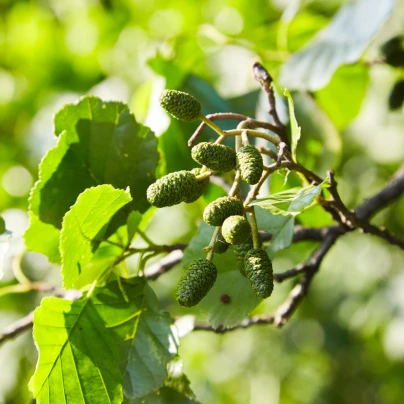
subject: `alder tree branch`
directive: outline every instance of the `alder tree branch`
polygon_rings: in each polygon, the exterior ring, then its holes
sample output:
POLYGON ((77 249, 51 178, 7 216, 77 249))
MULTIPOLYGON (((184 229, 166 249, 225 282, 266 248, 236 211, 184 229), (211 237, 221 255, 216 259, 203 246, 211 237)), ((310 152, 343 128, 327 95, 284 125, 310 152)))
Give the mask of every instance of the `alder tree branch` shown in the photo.
MULTIPOLYGON (((308 260, 284 272, 274 274, 274 281, 281 282, 296 277, 300 278, 289 294, 285 302, 278 307, 273 314, 249 317, 236 327, 230 329, 222 327, 214 328, 210 325, 198 322, 194 324, 194 330, 212 331, 216 333, 224 333, 237 329, 244 329, 254 325, 271 324, 281 327, 287 322, 309 291, 312 281, 319 270, 324 258, 339 238, 345 234, 358 229, 363 232, 375 235, 404 250, 404 241, 384 228, 380 228, 370 223, 370 219, 381 210, 389 206, 404 194, 404 164, 397 171, 386 186, 377 193, 366 200, 354 210, 349 209, 344 203, 338 191, 338 185, 333 171, 328 172, 330 183, 328 191, 332 199, 326 199, 323 194, 318 197, 319 202, 325 211, 329 212, 336 223, 322 228, 315 228, 296 225, 294 229, 293 242, 309 240, 320 242, 308 260)), ((245 207, 256 198, 262 185, 270 174, 280 169, 287 169, 302 174, 309 183, 320 184, 323 179, 297 162, 291 161, 289 152, 290 146, 285 127, 281 122, 277 114, 271 76, 259 62, 253 65, 254 76, 268 96, 269 110, 275 125, 254 120, 240 114, 222 113, 207 115, 209 120, 230 119, 242 122, 242 126, 255 133, 254 129, 258 128, 270 130, 279 136, 281 142, 277 142, 278 154, 269 148, 259 147, 261 153, 269 155, 275 162, 269 166, 264 168, 264 172, 258 184, 252 187, 245 201, 245 207)), ((172 269, 181 262, 186 244, 175 244, 173 245, 151 245, 146 248, 127 248, 122 260, 135 253, 151 253, 155 255, 162 253, 169 254, 145 270, 145 277, 149 280, 155 280, 172 269)), ((13 293, 22 293, 34 290, 73 300, 78 298, 78 291, 61 291, 45 284, 29 281, 1 289, 0 294, 13 293)), ((0 344, 16 336, 32 326, 33 312, 8 326, 0 336, 0 344)), ((190 139, 188 145, 193 144, 206 126, 203 121, 190 139)), ((265 232, 259 232, 263 241, 271 241, 272 235, 265 232)), ((213 177, 214 182, 224 181, 219 177, 213 177)), ((229 185, 224 182, 219 184, 229 190, 229 185)))
POLYGON ((254 77, 260 84, 262 88, 268 96, 269 109, 269 113, 272 117, 276 127, 279 129, 279 135, 282 141, 289 147, 290 147, 289 139, 288 139, 285 127, 280 120, 277 112, 274 91, 272 85, 273 80, 268 72, 259 62, 255 62, 253 66, 253 73, 254 77))
POLYGON ((30 312, 29 314, 22 318, 16 321, 7 327, 5 329, 0 335, 0 344, 14 337, 15 337, 24 331, 29 329, 32 327, 33 321, 33 316, 34 312, 30 312))

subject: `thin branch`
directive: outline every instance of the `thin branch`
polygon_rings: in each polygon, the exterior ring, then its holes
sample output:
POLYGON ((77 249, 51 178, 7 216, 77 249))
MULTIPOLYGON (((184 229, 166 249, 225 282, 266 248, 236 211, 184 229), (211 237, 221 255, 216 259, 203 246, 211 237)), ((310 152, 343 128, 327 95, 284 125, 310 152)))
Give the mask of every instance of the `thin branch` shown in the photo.
POLYGON ((220 334, 226 333, 238 329, 245 329, 255 325, 273 324, 274 320, 274 316, 270 315, 263 315, 259 316, 248 317, 244 320, 238 325, 234 327, 230 328, 225 328, 222 326, 217 327, 219 328, 214 328, 210 325, 205 323, 195 323, 192 331, 209 331, 220 334))
POLYGON ((343 233, 339 231, 331 231, 324 240, 320 247, 316 250, 310 259, 307 263, 308 268, 304 274, 302 280, 293 288, 285 302, 276 310, 274 317, 274 324, 279 327, 283 326, 294 312, 303 298, 307 295, 312 281, 315 275, 318 271, 325 256, 337 240, 343 233))
POLYGON ((13 323, 7 327, 6 328, 0 336, 0 344, 18 335, 22 332, 26 330, 31 328, 33 323, 33 312, 31 312, 31 313, 13 323))
POLYGON ((180 263, 183 257, 183 253, 180 249, 172 252, 168 255, 146 269, 145 275, 148 280, 155 280, 165 273, 169 271, 173 268, 180 263))
POLYGON ((287 137, 286 131, 284 126, 280 120, 276 109, 275 98, 272 83, 273 82, 272 78, 268 72, 259 62, 255 62, 253 66, 253 73, 254 77, 260 84, 262 88, 266 93, 268 97, 269 107, 269 113, 272 117, 275 124, 280 130, 278 134, 283 142, 289 146, 289 141, 287 137))
POLYGON ((394 202, 400 197, 404 194, 404 164, 396 172, 391 179, 387 186, 385 187, 379 192, 363 202, 359 207, 355 209, 355 213, 357 217, 364 220, 368 220, 374 215, 382 209, 386 208, 389 205, 394 202))
POLYGON ((345 233, 341 228, 334 226, 328 227, 320 245, 313 253, 309 259, 305 263, 300 264, 293 268, 284 272, 274 274, 274 280, 277 282, 282 282, 301 273, 305 273, 318 270, 324 257, 329 250, 338 238, 345 233))

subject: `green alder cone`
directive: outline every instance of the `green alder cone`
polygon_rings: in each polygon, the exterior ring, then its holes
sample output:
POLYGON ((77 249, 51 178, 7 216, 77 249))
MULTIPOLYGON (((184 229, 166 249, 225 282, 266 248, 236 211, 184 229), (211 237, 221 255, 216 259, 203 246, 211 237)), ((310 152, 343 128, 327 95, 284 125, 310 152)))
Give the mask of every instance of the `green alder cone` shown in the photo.
POLYGON ((197 120, 201 112, 201 104, 194 97, 187 93, 175 90, 165 90, 160 97, 159 102, 163 109, 175 118, 184 121, 192 121, 197 120))
POLYGON ((220 232, 216 240, 215 248, 214 252, 218 254, 220 254, 225 253, 228 249, 230 245, 230 244, 226 242, 226 241, 221 233, 220 232))
POLYGON ((196 179, 195 174, 189 171, 184 170, 171 173, 161 178, 147 188, 147 199, 150 204, 159 208, 171 206, 184 202, 193 202, 201 196, 201 187, 196 179))
POLYGON ((261 154, 255 146, 251 145, 247 145, 242 147, 241 147, 237 153, 237 168, 240 172, 242 179, 247 183, 251 185, 257 184, 261 177, 263 170, 263 159, 261 154))
POLYGON ((226 219, 223 223, 222 228, 222 233, 225 240, 230 244, 235 244, 233 245, 241 244, 245 243, 251 236, 251 227, 248 221, 245 217, 236 215, 235 216, 231 216, 226 219))
POLYGON ((272 294, 273 288, 273 272, 272 263, 266 252, 261 249, 252 249, 246 254, 244 263, 246 275, 250 282, 255 295, 260 298, 267 298, 272 294))
POLYGON ((209 204, 205 209, 203 214, 203 218, 206 223, 213 226, 221 226, 225 220, 230 216, 237 215, 242 216, 244 213, 244 207, 242 201, 234 197, 226 196, 217 199, 209 204))
MULTIPOLYGON (((185 201, 187 203, 191 203, 195 201, 206 191, 210 181, 210 177, 206 177, 208 178, 198 181, 198 190, 194 194, 189 196, 185 201)), ((196 176, 200 175, 201 168, 195 168, 190 171, 196 176)))
POLYGON ((238 269, 239 269, 242 275, 246 276, 244 263, 245 257, 248 252, 253 249, 253 240, 251 236, 245 243, 234 245, 233 251, 238 265, 238 269))
POLYGON ((176 299, 181 306, 190 307, 194 306, 199 303, 212 287, 213 286, 217 276, 217 270, 215 265, 210 261, 206 259, 198 259, 191 262, 185 273, 181 278, 177 287, 176 294, 176 299))
POLYGON ((204 165, 214 171, 227 172, 233 170, 236 166, 236 153, 233 149, 229 147, 224 145, 207 142, 202 142, 192 148, 191 155, 194 160, 202 165, 204 165))

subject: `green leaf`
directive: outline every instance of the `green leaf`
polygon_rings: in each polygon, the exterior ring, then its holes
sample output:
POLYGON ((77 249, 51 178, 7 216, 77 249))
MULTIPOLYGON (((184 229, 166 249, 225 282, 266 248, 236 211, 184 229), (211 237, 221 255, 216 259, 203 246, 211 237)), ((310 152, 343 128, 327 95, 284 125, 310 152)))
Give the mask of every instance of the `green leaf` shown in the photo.
POLYGON ((190 404, 197 403, 196 398, 190 387, 190 382, 186 375, 182 371, 182 361, 178 360, 174 360, 168 364, 168 377, 164 384, 165 385, 156 391, 149 394, 140 399, 128 399, 126 404, 167 404, 171 403, 180 404, 190 404))
POLYGON ((102 307, 98 306, 88 299, 84 299, 77 301, 68 301, 53 297, 43 298, 40 307, 35 310, 34 317, 34 339, 39 351, 39 358, 36 370, 28 386, 39 404, 44 403, 50 404, 69 403, 97 403, 101 404, 122 403, 122 378, 119 368, 119 352, 114 340, 110 334, 106 332, 104 323, 98 312, 102 307))
POLYGON ((270 211, 275 215, 296 216, 313 203, 316 197, 320 194, 322 189, 328 185, 328 178, 318 185, 313 185, 303 188, 293 188, 270 196, 265 198, 255 200, 249 205, 255 205, 270 211))
POLYGON ((172 322, 169 315, 160 311, 157 299, 151 288, 145 284, 143 279, 135 278, 133 284, 123 283, 124 290, 129 299, 129 303, 125 301, 116 283, 109 284, 102 295, 98 293, 95 299, 99 299, 102 304, 113 300, 113 304, 109 303, 104 309, 102 314, 107 324, 107 328, 114 333, 116 341, 119 345, 121 356, 121 370, 124 376, 124 392, 127 397, 140 398, 161 387, 167 376, 167 364, 177 353, 178 341, 171 328, 172 322))
POLYGON ((247 278, 242 275, 238 269, 234 270, 235 266, 229 266, 231 270, 224 272, 219 272, 215 284, 202 301, 197 306, 203 311, 208 313, 208 322, 215 328, 221 326, 228 328, 233 327, 239 324, 262 300, 256 297, 247 278))
POLYGON ((104 234, 106 227, 113 216, 118 210, 131 201, 130 195, 126 192, 122 190, 115 189, 110 185, 101 185, 97 187, 88 189, 79 196, 76 202, 65 216, 63 222, 60 241, 60 248, 62 259, 62 272, 65 289, 76 287, 76 282, 85 265, 89 263, 104 234))
POLYGON ((286 248, 290 246, 293 240, 294 228, 294 223, 295 221, 293 216, 274 215, 269 211, 257 206, 256 205, 255 209, 259 230, 267 231, 272 234, 271 242, 267 250, 267 251, 271 258, 275 256, 275 252, 286 248))
POLYGON ((58 144, 48 152, 40 164, 39 179, 31 192, 30 203, 31 226, 40 230, 47 239, 52 240, 51 250, 45 243, 35 239, 34 232, 29 229, 26 235, 26 242, 29 249, 43 253, 54 252, 55 232, 50 226, 40 226, 40 223, 52 225, 55 229, 60 229, 63 217, 76 200, 79 194, 87 188, 102 184, 111 184, 116 188, 125 189, 129 186, 133 201, 131 205, 133 210, 145 211, 149 205, 146 199, 146 189, 155 179, 154 173, 158 158, 156 137, 148 128, 138 123, 125 104, 118 102, 104 102, 97 97, 85 96, 77 104, 64 106, 55 116, 55 131, 59 137, 58 144))
POLYGON ((342 154, 342 141, 339 133, 329 118, 309 94, 293 92, 296 118, 302 129, 302 136, 299 142, 299 163, 322 176, 327 170, 337 168, 342 154))
POLYGON ((296 155, 297 145, 299 140, 301 136, 301 128, 298 124, 296 118, 294 110, 294 104, 293 99, 291 95, 287 89, 284 90, 284 94, 288 99, 288 104, 289 114, 291 133, 291 146, 292 156, 294 161, 297 162, 296 155))
POLYGON ((142 216, 139 212, 135 211, 134 211, 129 214, 127 221, 127 238, 128 236, 127 245, 129 245, 132 241, 142 220, 142 216))
POLYGON ((395 0, 360 0, 356 2, 347 2, 339 11, 327 27, 321 31, 306 48, 294 54, 282 68, 280 82, 285 86, 291 89, 307 90, 314 91, 322 88, 327 85, 336 70, 343 64, 351 64, 358 61, 370 42, 393 10, 395 0))
MULTIPOLYGON (((215 227, 209 225, 202 221, 194 238, 192 238, 187 247, 184 251, 184 255, 182 261, 183 268, 187 268, 194 259, 206 258, 206 251, 203 249, 208 246, 211 238, 215 229, 215 227)), ((219 272, 223 272, 231 270, 237 266, 236 260, 232 252, 229 250, 223 254, 215 254, 213 261, 219 272)))
POLYGON ((315 96, 318 103, 339 130, 343 129, 356 117, 360 110, 361 105, 366 93, 369 81, 369 70, 366 66, 358 65, 342 66, 337 70, 329 84, 324 88, 316 92, 315 96), (347 88, 349 88, 349 96, 347 96, 347 88))
POLYGON ((60 230, 52 225, 42 222, 32 211, 29 213, 30 219, 30 225, 24 235, 25 242, 28 249, 44 254, 49 260, 51 262, 60 266, 61 260, 59 248, 60 230))

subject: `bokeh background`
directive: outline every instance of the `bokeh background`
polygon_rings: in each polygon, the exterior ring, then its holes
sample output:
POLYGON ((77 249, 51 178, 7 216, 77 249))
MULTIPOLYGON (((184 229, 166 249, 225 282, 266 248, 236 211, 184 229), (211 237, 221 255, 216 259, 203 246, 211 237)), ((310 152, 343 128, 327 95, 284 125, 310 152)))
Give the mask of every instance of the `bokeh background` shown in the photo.
MULTIPOLYGON (((362 14, 353 32, 349 25, 339 25, 330 43, 318 48, 303 67, 289 58, 311 42, 320 30, 328 26, 345 2, 340 0, 315 1, 259 0, 68 0, 0 0, 0 210, 13 237, 0 239, 4 275, 0 283, 0 330, 36 307, 42 296, 36 293, 3 294, 2 288, 16 283, 11 269, 13 260, 23 247, 23 234, 28 224, 27 208, 30 188, 36 180, 38 163, 49 148, 55 145, 51 118, 61 106, 87 94, 127 102, 140 122, 150 126, 160 138, 160 147, 165 160, 159 169, 162 173, 193 166, 186 143, 195 126, 172 121, 158 106, 157 99, 163 88, 184 89, 198 96, 206 113, 232 110, 267 120, 265 100, 251 74, 252 63, 259 59, 273 75, 279 92, 287 85, 293 91, 299 121, 302 126, 301 158, 323 176, 327 168, 336 170, 343 200, 352 208, 380 189, 404 160, 404 117, 402 109, 389 111, 388 98, 392 87, 404 72, 381 61, 380 46, 394 35, 404 34, 404 3, 400 0, 362 0, 362 14), (353 46, 359 55, 348 61, 339 46, 353 46), (376 20, 389 5, 394 9, 385 22, 376 20), (326 78, 324 73, 336 58, 336 69, 326 78), (307 71, 313 74, 296 85, 296 77, 306 77, 307 71)), ((265 326, 219 335, 196 331, 183 337, 180 353, 193 389, 201 403, 336 404, 403 403, 404 392, 404 252, 370 236, 353 232, 339 240, 325 260, 308 296, 288 325, 281 330, 265 326)), ((29 403, 33 400, 26 386, 36 364, 36 352, 30 332, 0 346, 0 403, 29 403)), ((149 226, 149 235, 157 242, 188 242, 196 230, 204 206, 203 202, 170 208, 170 216, 162 209, 149 226)), ((27 253, 23 261, 23 269, 30 278, 59 285, 59 270, 39 254, 27 253)), ((173 301, 173 290, 181 271, 179 266, 153 284, 163 306, 173 314, 184 314, 173 301)), ((274 264, 277 271, 289 268, 308 257, 316 244, 300 243, 278 254, 274 264)), ((374 221, 404 237, 404 199, 378 215, 374 221)), ((279 284, 273 298, 257 307, 256 313, 270 313, 291 289, 291 283, 279 284)), ((331 223, 321 209, 314 208, 299 216, 300 223, 317 226, 331 223)), ((212 187, 210 198, 221 193, 220 189, 212 187)))

